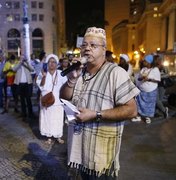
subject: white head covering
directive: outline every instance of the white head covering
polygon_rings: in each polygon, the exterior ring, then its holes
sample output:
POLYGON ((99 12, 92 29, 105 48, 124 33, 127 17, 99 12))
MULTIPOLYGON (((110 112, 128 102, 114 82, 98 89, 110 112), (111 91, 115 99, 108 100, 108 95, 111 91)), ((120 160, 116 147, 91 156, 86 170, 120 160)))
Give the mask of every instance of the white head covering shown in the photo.
POLYGON ((104 40, 105 40, 106 43, 106 34, 105 30, 101 28, 92 27, 88 27, 90 28, 87 28, 86 32, 84 36, 84 37, 89 36, 91 36, 101 38, 104 40))
POLYGON ((50 59, 51 58, 56 59, 54 60, 58 63, 57 64, 59 63, 59 59, 57 55, 53 54, 49 54, 49 56, 48 54, 45 61, 47 64, 50 59))
POLYGON ((130 60, 128 55, 126 54, 120 54, 120 58, 122 58, 127 62, 130 60))

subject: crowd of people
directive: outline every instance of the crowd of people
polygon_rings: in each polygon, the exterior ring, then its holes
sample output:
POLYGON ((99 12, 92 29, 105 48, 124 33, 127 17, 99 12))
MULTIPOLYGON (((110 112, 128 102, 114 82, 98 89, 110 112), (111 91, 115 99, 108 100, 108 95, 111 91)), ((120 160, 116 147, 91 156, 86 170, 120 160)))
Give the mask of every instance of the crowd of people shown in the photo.
POLYGON ((81 47, 81 57, 86 57, 87 60, 86 65, 82 65, 69 73, 65 76, 61 76, 61 72, 71 66, 75 61, 79 61, 79 58, 74 58, 64 57, 59 60, 58 56, 54 54, 47 55, 43 50, 39 55, 37 59, 33 53, 31 56, 31 60, 27 60, 24 56, 17 58, 13 53, 7 60, 2 56, 0 59, 0 106, 2 115, 9 112, 9 101, 13 96, 14 104, 14 111, 17 113, 21 112, 22 120, 26 121, 35 117, 31 100, 34 85, 38 88, 37 97, 39 104, 39 127, 41 135, 46 137, 46 143, 51 144, 54 139, 59 143, 63 144, 64 140, 62 139, 65 116, 63 104, 60 98, 70 101, 80 112, 75 114, 75 119, 68 122, 68 164, 70 168, 76 168, 80 173, 83 179, 91 180, 106 179, 116 179, 120 168, 119 161, 119 156, 124 125, 125 120, 138 121, 144 121, 151 124, 151 119, 156 113, 156 109, 162 112, 164 117, 168 118, 168 107, 163 106, 164 86, 162 83, 162 79, 167 73, 162 65, 161 60, 159 55, 149 54, 144 57, 139 73, 135 76, 128 54, 121 54, 119 58, 119 63, 115 62, 113 56, 113 52, 106 50, 106 33, 104 29, 93 27, 89 27, 85 33, 81 47), (43 103, 42 99, 47 96, 52 96, 53 102, 49 104, 43 103), (21 110, 17 109, 20 101, 21 110))

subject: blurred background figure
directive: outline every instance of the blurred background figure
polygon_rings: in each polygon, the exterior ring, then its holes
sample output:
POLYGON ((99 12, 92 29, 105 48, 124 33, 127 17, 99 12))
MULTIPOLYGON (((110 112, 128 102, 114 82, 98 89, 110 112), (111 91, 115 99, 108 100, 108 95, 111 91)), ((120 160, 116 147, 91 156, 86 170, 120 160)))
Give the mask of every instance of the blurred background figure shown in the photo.
POLYGON ((35 69, 36 63, 37 63, 35 54, 31 54, 31 65, 32 65, 34 69, 35 70, 31 72, 33 83, 35 80, 36 73, 35 69))
MULTIPOLYGON (((37 60, 36 58, 36 64, 34 69, 36 73, 36 75, 35 80, 36 80, 38 76, 41 71, 47 72, 47 63, 45 62, 46 58, 46 54, 45 51, 42 50, 39 55, 38 58, 37 60)), ((41 92, 40 91, 40 87, 39 89, 37 85, 37 101, 39 101, 41 92)), ((40 110, 40 106, 38 106, 38 112, 40 110)))
POLYGON ((3 92, 4 88, 4 83, 5 79, 4 75, 3 70, 5 63, 5 58, 2 56, 0 56, 0 110, 4 109, 3 108, 3 100, 4 96, 3 92))
POLYGON ((169 111, 168 107, 165 107, 163 103, 163 100, 164 98, 166 85, 165 82, 169 76, 167 68, 163 66, 161 57, 158 55, 154 55, 154 61, 156 65, 159 69, 161 76, 161 80, 158 84, 158 91, 156 103, 156 112, 155 114, 156 116, 159 115, 160 111, 164 116, 164 118, 168 118, 169 114, 169 112, 167 111, 169 111))
POLYGON ((25 118, 32 118, 34 117, 33 112, 31 99, 32 93, 33 84, 32 79, 31 72, 34 71, 34 70, 30 62, 23 56, 22 57, 21 55, 20 60, 13 68, 13 72, 14 70, 16 72, 15 77, 14 84, 16 84, 18 88, 18 92, 20 97, 21 105, 21 110, 23 121, 25 121, 26 123, 27 119, 25 118))
POLYGON ((5 84, 4 82, 5 89, 4 87, 5 91, 4 91, 5 96, 5 100, 4 109, 1 113, 2 114, 7 113, 9 108, 9 103, 11 96, 13 96, 14 102, 15 103, 14 110, 16 112, 18 112, 18 107, 17 109, 18 103, 18 96, 17 87, 15 83, 14 85, 15 74, 17 73, 13 70, 14 66, 18 63, 18 60, 17 60, 15 55, 13 53, 8 60, 6 62, 3 69, 3 72, 5 76, 5 84))
POLYGON ((67 55, 68 59, 70 63, 71 66, 72 62, 72 61, 75 56, 75 55, 71 53, 67 55))
POLYGON ((109 62, 114 63, 114 59, 112 55, 113 55, 113 52, 108 50, 106 50, 106 60, 109 62))
POLYGON ((70 62, 66 56, 65 58, 61 58, 59 61, 59 65, 58 70, 63 70, 67 69, 70 65, 70 62))
POLYGON ((130 77, 133 75, 133 69, 131 64, 129 63, 130 59, 128 55, 126 54, 120 54, 120 58, 119 65, 121 67, 127 71, 130 77))

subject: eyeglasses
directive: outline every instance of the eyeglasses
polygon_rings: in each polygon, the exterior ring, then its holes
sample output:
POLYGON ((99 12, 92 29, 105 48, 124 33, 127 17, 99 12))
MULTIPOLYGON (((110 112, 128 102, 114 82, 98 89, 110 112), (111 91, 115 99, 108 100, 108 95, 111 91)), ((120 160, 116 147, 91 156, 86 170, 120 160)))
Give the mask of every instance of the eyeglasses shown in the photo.
POLYGON ((96 49, 101 46, 104 47, 104 45, 91 43, 90 44, 84 43, 86 44, 82 44, 81 47, 83 49, 87 48, 88 47, 91 49, 96 49))

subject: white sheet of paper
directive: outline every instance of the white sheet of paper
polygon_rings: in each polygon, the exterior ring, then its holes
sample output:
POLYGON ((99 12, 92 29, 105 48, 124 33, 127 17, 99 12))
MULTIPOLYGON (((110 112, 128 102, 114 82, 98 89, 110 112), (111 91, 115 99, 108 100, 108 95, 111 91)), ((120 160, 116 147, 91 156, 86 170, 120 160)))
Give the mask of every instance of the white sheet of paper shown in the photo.
POLYGON ((72 121, 75 120, 75 115, 76 113, 80 113, 76 107, 77 106, 75 106, 71 103, 68 101, 64 99, 61 99, 61 100, 63 103, 64 110, 66 114, 68 121, 72 121))

